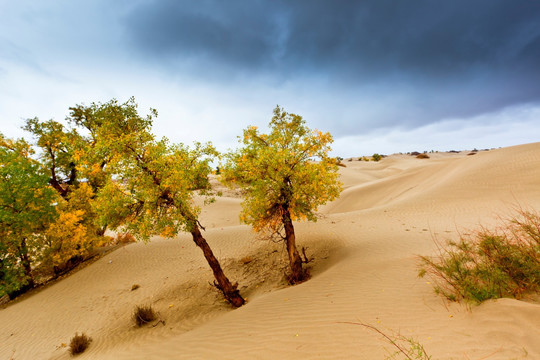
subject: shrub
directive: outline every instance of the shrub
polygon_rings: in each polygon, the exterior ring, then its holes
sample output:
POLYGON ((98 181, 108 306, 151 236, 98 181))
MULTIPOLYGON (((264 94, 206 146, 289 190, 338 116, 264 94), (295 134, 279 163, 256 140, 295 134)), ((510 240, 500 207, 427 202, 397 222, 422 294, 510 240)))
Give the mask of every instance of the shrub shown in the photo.
POLYGON ((488 299, 506 297, 521 298, 524 293, 540 290, 540 215, 535 212, 520 210, 517 215, 510 219, 502 221, 502 225, 499 229, 493 230, 482 228, 467 236, 462 236, 458 242, 450 242, 439 248, 439 254, 433 257, 421 256, 422 265, 418 276, 430 275, 433 279, 435 284, 435 292, 440 294, 453 301, 464 299, 478 303, 488 299))
POLYGON ((85 334, 83 332, 80 336, 77 332, 74 337, 70 340, 70 344, 69 348, 71 355, 76 355, 84 352, 88 347, 92 339, 85 334))
POLYGON ((416 155, 416 158, 421 159, 429 159, 430 157, 430 156, 424 153, 423 153, 416 155))
POLYGON ((377 162, 381 160, 382 156, 380 154, 376 153, 372 155, 372 157, 373 161, 377 162))
POLYGON ((141 306, 137 306, 134 311, 132 317, 137 327, 140 327, 149 323, 156 319, 157 317, 156 313, 150 305, 147 306, 145 305, 141 306))

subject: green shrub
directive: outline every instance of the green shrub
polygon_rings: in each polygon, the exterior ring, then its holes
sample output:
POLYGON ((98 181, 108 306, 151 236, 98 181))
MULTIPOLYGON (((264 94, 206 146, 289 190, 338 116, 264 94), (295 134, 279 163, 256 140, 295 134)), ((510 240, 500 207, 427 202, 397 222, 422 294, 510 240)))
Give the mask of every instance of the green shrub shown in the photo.
POLYGON ((381 160, 382 156, 380 154, 376 153, 372 155, 372 157, 373 161, 377 162, 381 160))
POLYGON ((456 301, 463 299, 479 303, 488 299, 506 297, 520 298, 526 293, 540 290, 540 216, 537 212, 525 211, 519 211, 516 216, 508 220, 502 220, 502 225, 499 229, 493 230, 482 228, 467 236, 462 236, 458 242, 450 242, 440 247, 438 255, 433 257, 421 256, 420 276, 430 275, 435 284, 435 292, 442 295, 451 300, 456 301))

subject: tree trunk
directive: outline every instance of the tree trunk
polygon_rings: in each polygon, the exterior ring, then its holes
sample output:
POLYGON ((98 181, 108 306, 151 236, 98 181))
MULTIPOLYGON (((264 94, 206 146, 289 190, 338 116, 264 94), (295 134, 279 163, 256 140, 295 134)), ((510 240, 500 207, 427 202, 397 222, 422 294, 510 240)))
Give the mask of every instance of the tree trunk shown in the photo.
POLYGON ((49 147, 49 153, 51 157, 52 163, 50 170, 51 172, 51 177, 49 180, 49 182, 54 189, 59 193, 62 198, 67 198, 67 187, 63 187, 58 180, 56 173, 56 158, 54 153, 49 147))
POLYGON ((305 279, 305 274, 302 268, 302 260, 296 247, 295 238, 294 228, 292 222, 290 213, 287 207, 284 211, 282 218, 285 230, 286 236, 286 241, 287 249, 291 271, 289 282, 293 284, 301 282, 305 279))
POLYGON ((20 251, 20 257, 25 273, 25 274, 28 278, 28 284, 24 287, 33 288, 35 284, 33 279, 31 266, 30 261, 28 254, 28 251, 25 238, 23 238, 21 242, 21 245, 19 249, 20 251))
POLYGON ((202 250, 205 257, 214 274, 216 280, 215 285, 221 290, 225 297, 233 306, 238 307, 242 306, 245 302, 237 289, 238 284, 237 283, 233 285, 225 275, 218 261, 214 255, 210 247, 200 232, 199 227, 195 224, 191 232, 194 243, 202 250))

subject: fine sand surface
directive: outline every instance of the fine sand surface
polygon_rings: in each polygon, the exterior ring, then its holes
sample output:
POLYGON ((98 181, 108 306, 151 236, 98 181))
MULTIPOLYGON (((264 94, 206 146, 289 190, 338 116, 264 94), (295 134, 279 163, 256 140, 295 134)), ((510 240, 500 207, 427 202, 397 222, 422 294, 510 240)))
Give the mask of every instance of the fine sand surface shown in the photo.
POLYGON ((293 287, 286 286, 282 277, 285 255, 282 244, 259 240, 249 228, 238 221, 241 200, 238 193, 229 190, 215 203, 202 209, 201 221, 207 228, 204 234, 231 279, 239 282, 241 291, 249 301, 243 308, 232 310, 209 283, 213 280, 210 269, 188 235, 127 245, 38 293, 15 302, 0 310, 0 359, 70 359, 66 345, 75 332, 84 332, 93 338, 90 348, 78 359, 383 359, 392 348, 375 332, 351 323, 360 322, 372 325, 389 334, 398 332, 421 343, 434 359, 540 359, 540 303, 537 298, 525 300, 501 299, 474 306, 448 302, 434 294, 429 279, 417 277, 417 254, 429 255, 435 251, 434 239, 456 239, 458 232, 481 224, 489 226, 495 223, 497 215, 509 214, 515 205, 540 209, 540 143, 480 152, 475 155, 441 153, 424 160, 405 155, 393 155, 378 162, 345 161, 347 168, 340 168, 344 190, 340 198, 320 209, 323 216, 317 223, 296 223, 298 247, 306 247, 308 256, 313 256, 311 280, 293 287), (134 328, 131 317, 134 306, 149 303, 159 312, 162 321, 141 329, 134 328), (131 291, 132 284, 140 285, 139 289, 131 291))

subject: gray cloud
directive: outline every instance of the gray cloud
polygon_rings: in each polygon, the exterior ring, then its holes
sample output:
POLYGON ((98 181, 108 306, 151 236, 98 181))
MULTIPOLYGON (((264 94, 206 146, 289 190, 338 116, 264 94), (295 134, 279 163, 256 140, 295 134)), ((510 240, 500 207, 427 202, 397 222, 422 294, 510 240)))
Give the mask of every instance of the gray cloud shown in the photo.
POLYGON ((301 1, 228 1, 205 0, 196 2, 158 1, 145 2, 134 8, 126 20, 127 33, 137 48, 161 56, 192 56, 262 70, 269 68, 287 73, 306 67, 329 71, 333 69, 346 70, 356 73, 366 73, 370 71, 411 71, 429 76, 442 76, 483 66, 502 67, 509 65, 531 67, 539 55, 538 44, 540 33, 540 3, 533 1, 481 0, 473 2, 465 1, 440 1, 421 0, 414 3, 385 0, 369 2, 309 0, 301 1))
MULTIPOLYGON (((187 71, 208 81, 227 82, 239 77, 258 77, 275 81, 301 81, 305 78, 324 78, 331 87, 340 88, 349 94, 356 94, 361 102, 380 94, 363 91, 362 85, 375 85, 382 95, 392 94, 408 100, 402 105, 408 112, 403 118, 403 123, 412 126, 449 117, 468 117, 522 103, 538 101, 540 90, 540 2, 500 0, 458 1, 438 1, 422 0, 413 2, 382 0, 368 2, 311 0, 297 1, 226 1, 208 0, 193 2, 168 1, 141 1, 124 19, 125 33, 133 50, 146 55, 146 61, 159 64, 168 72, 187 71)), ((380 124, 387 122, 381 113, 380 124)))
POLYGON ((263 16, 268 7, 266 3, 259 1, 242 2, 238 1, 203 1, 194 2, 162 1, 156 2, 146 2, 135 8, 125 20, 128 35, 135 48, 157 58, 168 57, 178 57, 197 60, 209 60, 216 63, 224 62, 233 66, 240 65, 253 68, 264 66, 271 62, 272 56, 276 49, 280 30, 277 25, 275 16, 263 16))

